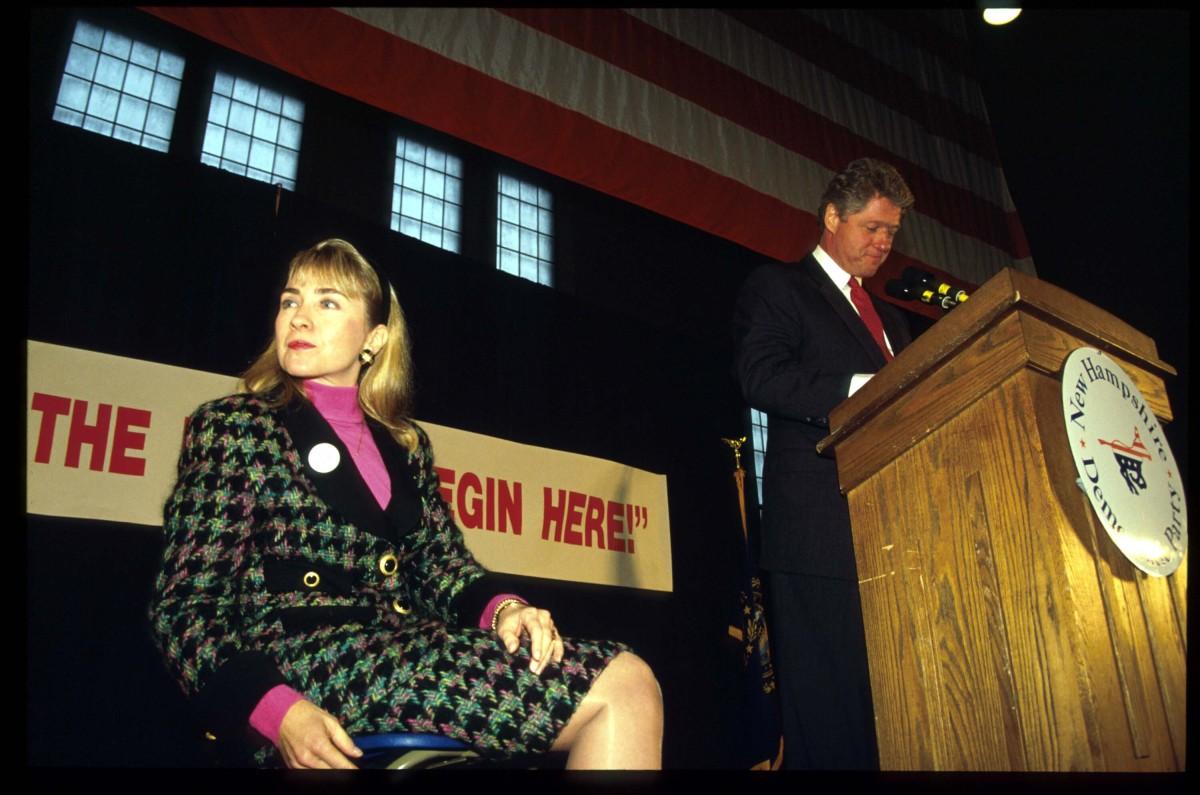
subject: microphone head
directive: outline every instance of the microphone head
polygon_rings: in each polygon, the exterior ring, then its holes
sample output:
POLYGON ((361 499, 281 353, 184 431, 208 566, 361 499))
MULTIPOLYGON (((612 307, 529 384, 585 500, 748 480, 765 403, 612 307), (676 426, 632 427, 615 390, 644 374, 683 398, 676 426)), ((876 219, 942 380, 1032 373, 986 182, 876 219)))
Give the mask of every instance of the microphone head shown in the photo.
POLYGON ((901 300, 917 300, 918 297, 915 291, 909 285, 902 281, 893 279, 888 281, 885 285, 885 291, 888 295, 901 300))
POLYGON ((919 287, 934 284, 935 280, 932 275, 915 267, 910 266, 905 268, 902 274, 902 279, 906 284, 919 287))

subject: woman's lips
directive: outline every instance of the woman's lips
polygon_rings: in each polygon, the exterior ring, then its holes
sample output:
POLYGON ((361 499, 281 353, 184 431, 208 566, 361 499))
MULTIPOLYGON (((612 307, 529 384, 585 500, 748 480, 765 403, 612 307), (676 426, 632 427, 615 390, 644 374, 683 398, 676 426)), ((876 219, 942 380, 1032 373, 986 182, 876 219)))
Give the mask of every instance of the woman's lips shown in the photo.
POLYGON ((316 347, 310 343, 303 341, 293 341, 288 343, 287 347, 294 350, 309 349, 316 347))

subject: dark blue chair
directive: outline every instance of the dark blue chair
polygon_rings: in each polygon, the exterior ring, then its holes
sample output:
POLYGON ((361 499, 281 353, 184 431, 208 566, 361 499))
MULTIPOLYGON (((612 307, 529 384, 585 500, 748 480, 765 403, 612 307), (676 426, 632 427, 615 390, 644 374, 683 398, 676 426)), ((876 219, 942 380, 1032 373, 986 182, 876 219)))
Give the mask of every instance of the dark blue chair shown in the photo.
POLYGON ((413 733, 390 733, 355 737, 354 742, 363 752, 363 756, 355 763, 361 768, 408 769, 431 769, 455 766, 469 766, 480 758, 470 746, 460 741, 435 734, 413 733))

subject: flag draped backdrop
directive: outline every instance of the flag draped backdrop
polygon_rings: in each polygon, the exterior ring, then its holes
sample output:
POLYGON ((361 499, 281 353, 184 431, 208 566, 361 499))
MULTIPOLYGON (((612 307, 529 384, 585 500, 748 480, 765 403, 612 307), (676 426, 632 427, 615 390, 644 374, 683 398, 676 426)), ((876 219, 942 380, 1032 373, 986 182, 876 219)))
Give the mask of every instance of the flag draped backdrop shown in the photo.
POLYGON ((808 10, 371 8, 147 8, 148 13, 323 87, 724 238, 773 258, 791 261, 805 254, 817 241, 816 203, 829 177, 856 156, 875 156, 897 165, 918 198, 889 264, 889 273, 908 265, 925 266, 977 284, 1005 266, 1033 273, 1033 263, 1001 169, 978 82, 973 78, 962 11, 808 10))

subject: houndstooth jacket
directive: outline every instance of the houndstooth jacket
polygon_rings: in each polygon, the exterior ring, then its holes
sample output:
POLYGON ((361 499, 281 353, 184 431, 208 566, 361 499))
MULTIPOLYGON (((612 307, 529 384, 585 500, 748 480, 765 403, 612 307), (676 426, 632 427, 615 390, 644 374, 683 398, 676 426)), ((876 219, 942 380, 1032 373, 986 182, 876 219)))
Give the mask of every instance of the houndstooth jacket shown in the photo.
MULTIPOLYGON (((471 626, 496 589, 467 549, 438 489, 428 436, 418 427, 418 450, 408 454, 378 422, 368 425, 393 481, 393 497, 382 511, 356 470, 345 446, 312 405, 302 399, 283 409, 273 409, 257 396, 241 394, 206 403, 191 416, 178 466, 177 482, 164 510, 165 547, 150 612, 152 634, 169 667, 210 732, 217 736, 243 731, 256 704, 273 685, 289 683, 289 658, 281 652, 293 639, 327 626, 351 623, 403 632, 431 619, 452 626, 471 626), (311 467, 309 452, 320 443, 335 447, 340 464, 324 474, 311 467)), ((337 660, 333 667, 354 665, 354 660, 337 660)), ((321 653, 296 643, 308 655, 321 653)))

